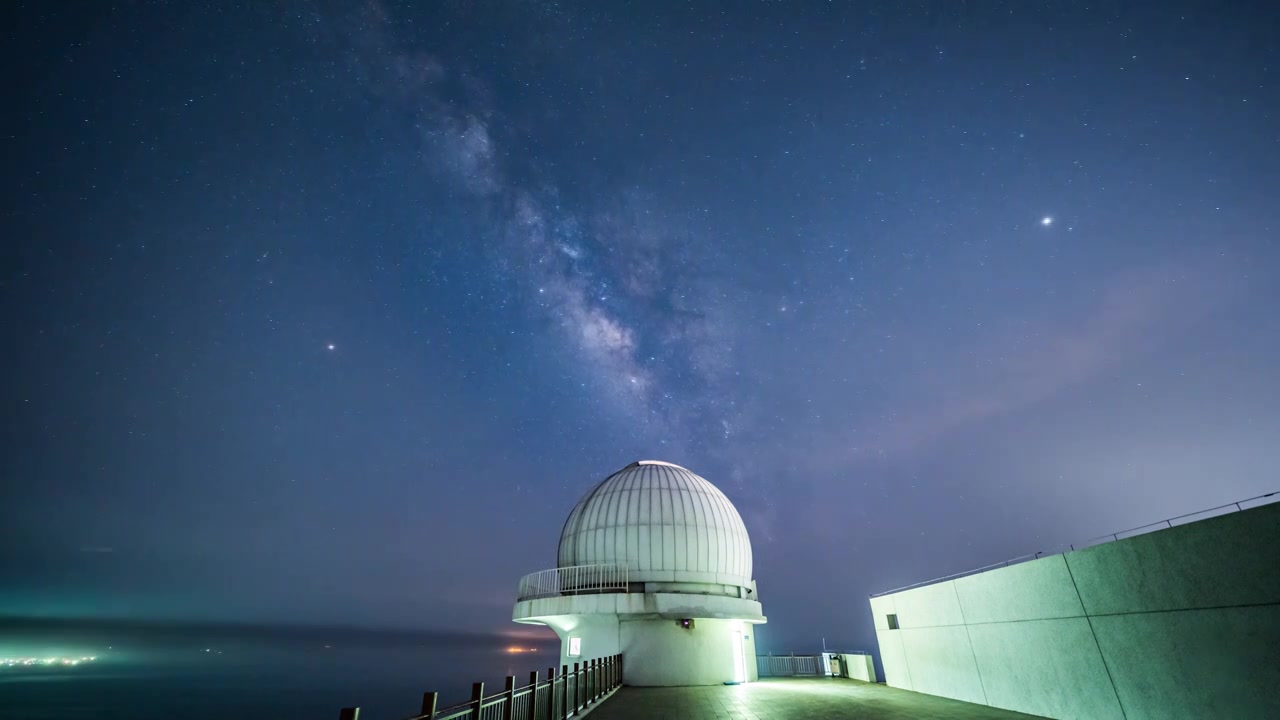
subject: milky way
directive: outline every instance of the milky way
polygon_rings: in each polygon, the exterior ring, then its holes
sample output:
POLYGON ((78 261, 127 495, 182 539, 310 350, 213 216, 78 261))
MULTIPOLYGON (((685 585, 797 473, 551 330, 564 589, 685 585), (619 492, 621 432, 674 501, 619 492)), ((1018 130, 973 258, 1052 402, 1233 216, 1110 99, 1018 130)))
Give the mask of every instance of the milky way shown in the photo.
MULTIPOLYGON (((480 99, 491 96, 474 77, 456 83, 455 72, 438 59, 405 43, 384 6, 371 5, 360 15, 351 58, 371 80, 385 111, 410 113, 421 136, 424 171, 441 179, 484 212, 483 232, 494 260, 518 281, 521 304, 535 308, 556 326, 584 366, 584 380, 600 390, 601 402, 617 410, 618 419, 636 423, 661 452, 685 455, 705 448, 706 431, 741 425, 739 404, 726 399, 728 376, 741 365, 735 357, 733 320, 725 307, 729 294, 716 283, 715 254, 695 232, 661 216, 641 192, 603 193, 582 209, 564 205, 554 184, 542 183, 534 187, 516 180, 503 164, 509 154, 494 134, 504 117, 480 99), (451 99, 451 84, 469 86, 451 99)), ((549 160, 535 156, 523 160, 536 169, 549 160)))

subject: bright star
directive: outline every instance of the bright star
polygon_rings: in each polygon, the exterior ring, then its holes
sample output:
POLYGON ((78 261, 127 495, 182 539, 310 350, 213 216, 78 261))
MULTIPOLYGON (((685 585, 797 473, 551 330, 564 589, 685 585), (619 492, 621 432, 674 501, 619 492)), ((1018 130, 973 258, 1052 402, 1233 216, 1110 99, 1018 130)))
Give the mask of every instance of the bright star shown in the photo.
POLYGON ((336 345, 331 343, 327 345, 327 350, 331 351, 335 350, 336 345))
POLYGON ((1053 218, 1049 216, 1044 216, 1040 222, 1041 226, 1050 226, 1053 222, 1053 218))

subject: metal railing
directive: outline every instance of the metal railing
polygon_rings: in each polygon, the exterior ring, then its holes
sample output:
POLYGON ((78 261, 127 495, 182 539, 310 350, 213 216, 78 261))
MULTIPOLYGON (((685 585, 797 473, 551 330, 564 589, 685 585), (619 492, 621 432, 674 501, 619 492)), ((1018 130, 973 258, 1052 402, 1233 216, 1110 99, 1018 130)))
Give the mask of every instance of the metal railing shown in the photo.
POLYGON ((873 594, 869 596, 875 598, 937 583, 977 574, 982 572, 1064 552, 1078 550, 1143 534, 1150 531, 1172 528, 1176 525, 1188 524, 1187 518, 1195 518, 1219 511, 1224 511, 1220 515, 1261 506, 1277 501, 1270 499, 1280 496, 1280 490, 1226 504, 1173 517, 1090 539, 1082 542, 1069 544, 1054 551, 1039 551, 981 567, 935 578, 886 591, 873 594))
POLYGON ((571 594, 614 592, 627 592, 629 585, 628 565, 619 563, 572 566, 539 571, 525 576, 519 581, 517 599, 522 600, 571 594))
MULTIPOLYGON (((471 700, 441 709, 437 708, 438 692, 424 693, 421 712, 405 720, 562 720, 579 715, 611 696, 622 685, 623 671, 622 654, 573 664, 572 670, 564 664, 558 676, 554 668, 548 668, 546 679, 540 681, 538 671, 529 673, 529 684, 516 688, 514 676, 507 676, 501 693, 486 696, 484 683, 473 683, 471 700)), ((358 720, 360 709, 356 708, 342 708, 339 720, 358 720)))
MULTIPOLYGON (((1227 511, 1221 514, 1241 511, 1245 508, 1241 504, 1248 504, 1260 500, 1265 500, 1280 495, 1280 490, 1215 507, 1184 514, 1133 528, 1101 536, 1079 543, 1073 543, 1068 546, 1072 551, 1141 534, 1143 530, 1158 529, 1163 525, 1166 529, 1174 527, 1176 521, 1184 520, 1221 510, 1227 511)), ((1249 509, 1273 502, 1269 501, 1249 505, 1249 509)), ((1179 521, 1178 525, 1187 524, 1179 521)))
POLYGON ((783 656, 757 656, 757 672, 760 677, 776 677, 815 676, 819 675, 819 662, 817 656, 807 655, 792 655, 783 656))

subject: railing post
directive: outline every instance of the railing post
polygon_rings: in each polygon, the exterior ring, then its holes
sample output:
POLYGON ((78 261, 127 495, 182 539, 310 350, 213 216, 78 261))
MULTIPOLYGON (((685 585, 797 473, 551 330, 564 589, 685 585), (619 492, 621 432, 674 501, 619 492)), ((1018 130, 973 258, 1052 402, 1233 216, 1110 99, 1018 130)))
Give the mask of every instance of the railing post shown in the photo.
POLYGON ((581 707, 580 701, 582 684, 581 679, 581 662, 575 662, 573 675, 574 681, 574 689, 573 712, 576 714, 581 707))
POLYGON ((471 720, 481 720, 484 695, 484 682, 473 683, 472 697, 471 699, 472 707, 470 715, 471 720))
POLYGON ((339 720, 358 720, 360 707, 355 707, 353 708, 341 708, 340 713, 339 720))
POLYGON ((438 702, 438 692, 425 692, 423 697, 420 715, 427 720, 434 720, 438 702))
POLYGON ((555 668, 552 667, 548 669, 547 677, 548 681, 548 695, 546 703, 546 720, 554 720, 555 716, 555 695, 556 679, 555 668))
POLYGON ((561 695, 561 700, 559 712, 557 718, 561 720, 568 717, 569 685, 568 664, 563 664, 561 671, 561 679, 564 686, 561 695))
POLYGON ((539 676, 537 671, 530 671, 529 680, 529 685, 530 691, 527 706, 527 720, 537 720, 537 704, 536 700, 539 681, 539 676))
POLYGON ((503 716, 504 720, 514 720, 515 714, 515 676, 507 676, 505 679, 504 693, 505 699, 503 710, 503 716))

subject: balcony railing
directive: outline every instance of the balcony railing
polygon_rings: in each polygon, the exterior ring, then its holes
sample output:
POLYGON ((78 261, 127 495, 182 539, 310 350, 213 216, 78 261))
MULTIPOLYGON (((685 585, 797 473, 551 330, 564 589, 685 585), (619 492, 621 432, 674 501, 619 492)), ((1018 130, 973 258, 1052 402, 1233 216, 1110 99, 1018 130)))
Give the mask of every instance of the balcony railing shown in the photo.
POLYGON ((627 592, 629 587, 628 568, 626 564, 611 563, 604 564, 572 566, 545 570, 529 574, 520 579, 518 589, 517 600, 523 600, 564 595, 615 592, 627 592))
POLYGON ((1193 512, 1102 536, 1049 551, 1041 551, 1016 557, 1000 562, 973 569, 920 582, 887 591, 871 594, 870 598, 875 598, 946 581, 978 574, 990 570, 1039 559, 1045 556, 1068 552, 1072 552, 1105 543, 1114 542, 1161 529, 1168 529, 1218 515, 1241 511, 1280 501, 1280 490, 1207 509, 1193 512))
POLYGON ((817 656, 809 655, 792 655, 786 656, 757 656, 757 669, 759 677, 779 677, 812 676, 820 675, 820 661, 817 656))
MULTIPOLYGON (((515 676, 507 676, 503 690, 499 693, 486 694, 484 683, 474 683, 470 700, 444 708, 438 708, 439 693, 424 693, 421 712, 406 720, 561 720, 582 715, 609 697, 623 684, 623 662, 620 654, 568 666, 563 664, 558 675, 555 668, 549 668, 543 680, 536 671, 529 673, 529 684, 517 688, 515 676)), ((341 708, 339 720, 360 720, 359 707, 341 708)))

